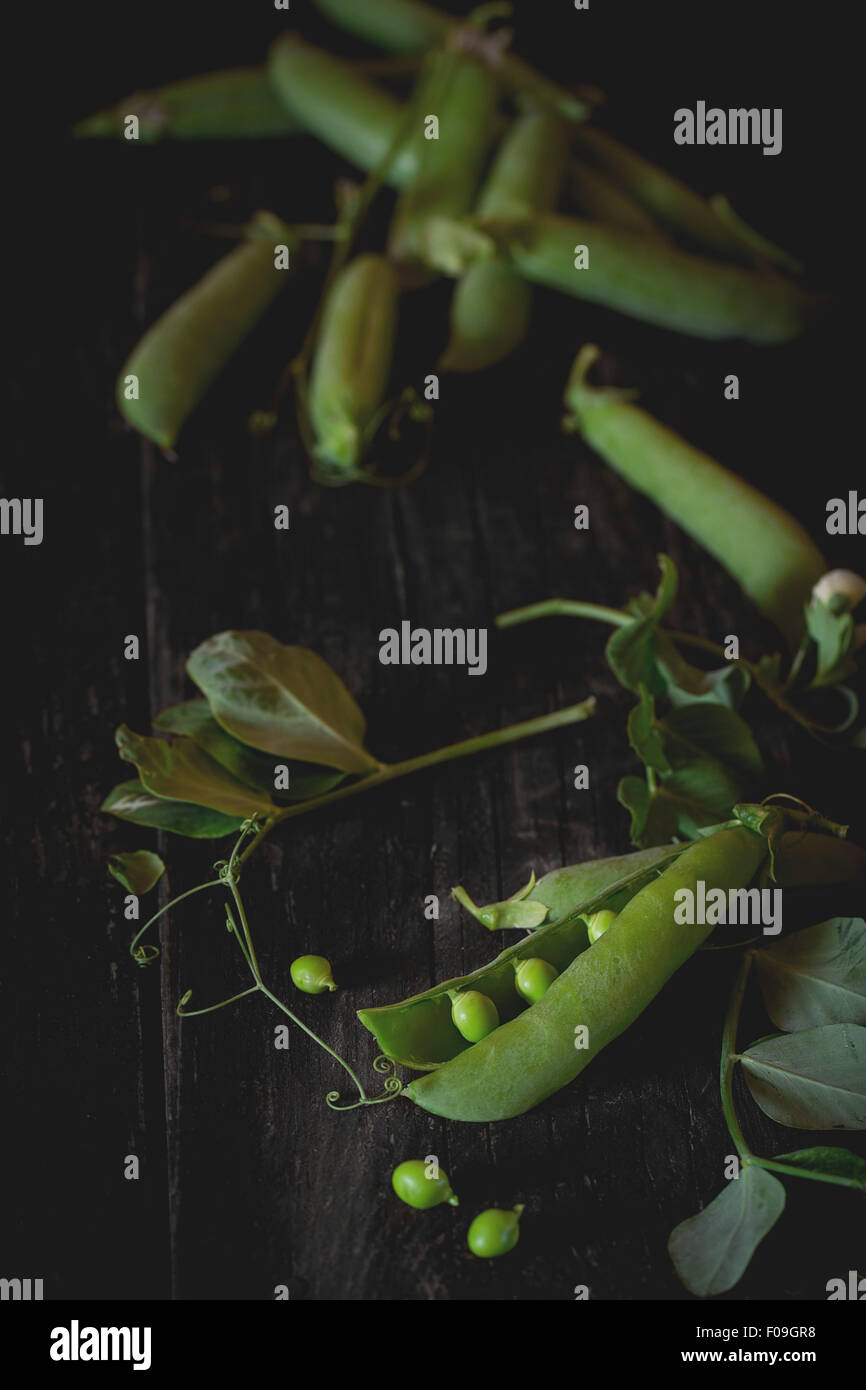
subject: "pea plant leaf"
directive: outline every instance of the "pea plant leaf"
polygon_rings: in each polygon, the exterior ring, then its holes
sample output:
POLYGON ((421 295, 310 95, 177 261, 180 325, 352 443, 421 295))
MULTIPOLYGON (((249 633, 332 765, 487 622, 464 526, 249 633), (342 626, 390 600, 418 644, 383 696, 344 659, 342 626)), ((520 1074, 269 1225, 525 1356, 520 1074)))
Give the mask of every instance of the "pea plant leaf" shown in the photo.
POLYGON ((177 738, 172 742, 138 735, 122 724, 116 732, 116 742, 122 757, 136 765, 141 781, 147 789, 157 796, 204 806, 227 815, 244 819, 255 813, 269 815, 274 809, 273 804, 264 794, 242 783, 188 738, 177 738))
POLYGON ((530 902, 524 901, 535 887, 536 879, 533 871, 528 883, 504 901, 481 907, 477 906, 461 886, 452 889, 452 897, 464 907, 480 922, 490 930, 515 929, 535 930, 548 916, 548 907, 537 901, 530 902))
POLYGON ((807 1173, 819 1174, 826 1178, 839 1181, 847 1186, 852 1186, 866 1194, 866 1159, 845 1148, 833 1146, 820 1146, 776 1155, 775 1160, 803 1170, 807 1173))
POLYGON ((836 1023, 774 1037, 748 1047, 739 1057, 751 1095, 765 1114, 779 1123, 801 1129, 866 1130, 866 1028, 854 1024, 836 1023))
POLYGON ((692 665, 681 655, 672 639, 660 629, 656 635, 655 644, 656 660, 665 680, 667 696, 675 706, 696 703, 720 704, 732 709, 738 709, 749 689, 751 677, 745 668, 733 662, 727 662, 723 667, 706 670, 692 665))
POLYGON ((158 854, 145 850, 117 853, 108 858, 108 867, 110 874, 133 894, 140 896, 145 894, 153 888, 165 872, 165 864, 158 854))
POLYGON ((754 1164, 744 1164, 738 1178, 732 1179, 722 1191, 703 1211, 679 1224, 668 1239, 668 1250, 678 1276, 689 1291, 700 1297, 724 1293, 738 1282, 759 1245, 783 1213, 786 1197, 784 1185, 770 1173, 754 1164))
POLYGON ((825 603, 813 597, 805 612, 807 631, 807 640, 811 643, 814 671, 812 685, 835 684, 851 675, 856 669, 856 664, 849 654, 855 631, 855 623, 853 614, 844 603, 825 603))
POLYGON ((617 628, 608 641, 606 647, 607 661, 620 683, 628 689, 636 692, 644 685, 652 695, 663 695, 666 690, 666 681, 656 658, 656 638, 658 625, 675 599, 678 585, 678 575, 675 567, 667 556, 660 555, 661 580, 655 596, 642 595, 632 603, 633 620, 628 624, 617 628))
POLYGON ((778 1028, 792 1032, 828 1024, 845 1022, 866 1025, 866 922, 861 918, 834 918, 783 938, 767 948, 753 952, 766 1011, 778 1028))
POLYGON ((339 677, 319 655, 300 647, 286 646, 264 632, 251 631, 224 631, 204 641, 190 656, 186 670, 207 699, 214 718, 230 734, 243 743, 266 752, 330 767, 348 773, 365 774, 381 766, 364 748, 365 721, 362 712, 339 677))
POLYGON ((130 779, 116 786, 103 801, 100 809, 125 821, 197 839, 213 839, 234 833, 240 828, 243 817, 229 816, 208 808, 173 800, 166 800, 149 791, 139 779, 130 779))
POLYGON ((325 794, 345 780, 346 774, 337 770, 288 759, 279 760, 288 768, 289 788, 283 791, 274 790, 275 757, 246 746, 223 729, 213 717, 205 699, 186 701, 160 713, 154 721, 154 727, 160 731, 187 736, 215 760, 248 786, 268 793, 277 804, 300 801, 325 794))
POLYGON ((760 754, 747 724, 734 709, 719 703, 701 703, 673 708, 663 719, 656 716, 654 699, 646 686, 640 689, 640 703, 630 713, 627 727, 630 744, 648 769, 646 785, 633 776, 621 780, 617 798, 629 809, 632 818, 631 839, 639 847, 664 843, 677 835, 693 838, 702 828, 727 819, 735 802, 746 800, 757 789, 763 769, 760 754))

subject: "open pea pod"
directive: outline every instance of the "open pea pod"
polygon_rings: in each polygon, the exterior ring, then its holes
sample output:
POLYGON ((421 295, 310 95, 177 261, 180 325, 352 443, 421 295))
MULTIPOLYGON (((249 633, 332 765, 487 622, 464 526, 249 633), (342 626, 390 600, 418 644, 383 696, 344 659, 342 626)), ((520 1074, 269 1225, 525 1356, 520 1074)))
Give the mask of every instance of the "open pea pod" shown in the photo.
MULTIPOLYGON (((569 914, 547 923, 528 937, 505 950, 489 964, 465 976, 445 981, 400 1003, 358 1011, 360 1020, 376 1037, 383 1053, 397 1063, 418 1070, 431 1070, 456 1057, 471 1046, 455 1027, 451 1015, 451 992, 472 989, 487 995, 496 1004, 501 1022, 506 1023, 529 1007, 516 990, 514 963, 531 958, 544 959, 561 974, 589 944, 585 916, 616 903, 623 906, 687 848, 686 844, 665 847, 665 855, 656 850, 654 860, 580 901, 572 898, 569 914)), ((558 906, 564 907, 565 898, 557 897, 558 906)), ((649 859, 648 855, 623 857, 649 859)))

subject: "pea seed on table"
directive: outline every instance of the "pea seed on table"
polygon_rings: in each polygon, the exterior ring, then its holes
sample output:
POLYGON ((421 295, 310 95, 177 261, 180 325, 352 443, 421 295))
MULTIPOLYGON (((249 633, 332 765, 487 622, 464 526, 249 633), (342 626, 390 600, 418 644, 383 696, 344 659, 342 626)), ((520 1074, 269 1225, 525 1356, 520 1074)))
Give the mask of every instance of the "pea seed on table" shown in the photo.
POLYGON ((468 1230, 467 1241, 469 1248, 474 1255, 480 1258, 494 1258, 510 1252, 518 1243, 520 1232, 520 1218, 525 1208, 521 1203, 510 1210, 487 1209, 475 1217, 468 1230))
POLYGON ((428 1174, 429 1163, 424 1160, 415 1159, 402 1162, 392 1173, 392 1185, 395 1193, 403 1202, 417 1209, 424 1210, 446 1203, 453 1206, 459 1205, 459 1200, 453 1191, 446 1173, 440 1169, 433 1175, 428 1174))
POLYGON ((337 986, 333 978, 331 963, 326 958, 318 955, 305 955, 294 960, 290 967, 291 980, 302 992, 315 995, 336 990, 337 986))

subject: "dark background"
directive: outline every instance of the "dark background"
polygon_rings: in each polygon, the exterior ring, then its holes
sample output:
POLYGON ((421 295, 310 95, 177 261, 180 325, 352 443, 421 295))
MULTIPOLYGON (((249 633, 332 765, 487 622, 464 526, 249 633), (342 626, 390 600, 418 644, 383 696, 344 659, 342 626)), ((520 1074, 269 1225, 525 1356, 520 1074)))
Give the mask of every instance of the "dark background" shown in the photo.
MULTIPOLYGON (((190 224, 241 219, 262 205, 292 220, 331 220, 331 183, 344 167, 311 141, 174 146, 70 146, 65 134, 72 121, 135 90, 217 66, 257 62, 286 20, 267 6, 153 3, 142 11, 86 3, 25 43, 13 83, 11 182, 17 190, 6 269, 9 349, 1 494, 45 497, 45 542, 38 548, 3 538, 11 776, 4 779, 8 888, 3 956, 6 1108, 2 1275, 44 1278, 46 1298, 269 1299, 276 1283, 309 1300, 571 1299, 579 1283, 596 1299, 683 1299, 664 1247, 671 1228, 716 1195, 730 1148, 715 1081, 720 1031, 734 960, 700 955, 580 1081, 531 1114, 497 1126, 446 1125, 404 1103, 336 1116, 323 1103, 340 1074, 298 1033, 286 1054, 272 1047, 276 1013, 257 999, 180 1027, 174 1006, 191 986, 200 1005, 243 986, 215 902, 197 898, 163 921, 161 965, 140 973, 129 960, 121 890, 103 868, 106 853, 159 843, 173 894, 205 877, 223 847, 157 836, 99 814, 100 799, 132 770, 117 759, 112 731, 122 720, 145 732, 154 713, 189 694, 183 660, 195 644, 222 627, 253 627, 318 650, 341 673, 369 715, 369 747, 390 761, 596 693, 599 715, 582 727, 433 773, 275 832, 243 880, 265 978, 285 995, 290 960, 311 949, 330 956, 342 990, 332 998, 300 1000, 302 1015, 366 1073, 373 1045, 353 1014, 474 968, 500 948, 447 897, 456 882, 485 902, 558 865, 629 849, 616 781, 634 766, 623 732, 629 701, 603 665, 604 629, 563 621, 494 637, 488 676, 378 665, 378 630, 385 625, 490 626, 497 611, 557 593, 615 605, 655 580, 659 549, 681 566, 675 624, 715 638, 736 631, 752 655, 773 642, 726 574, 574 439, 559 434, 561 387, 574 352, 587 339, 612 350, 623 379, 642 385, 644 403, 793 510, 820 541, 826 500, 858 484, 862 449, 848 446, 860 404, 843 341, 850 311, 843 234, 848 215, 843 6, 735 5, 517 5, 519 51, 564 81, 595 81, 609 93, 603 122, 709 194, 723 188, 745 216, 807 258, 814 284, 836 290, 838 309, 805 343, 769 349, 699 343, 539 293, 531 342, 507 364, 478 378, 444 379, 429 471, 405 491, 314 488, 287 408, 272 440, 250 441, 244 426, 303 337, 325 266, 313 255, 190 425, 173 465, 122 427, 113 404, 114 377, 137 337, 226 247, 190 224), (671 143, 672 110, 699 100, 784 108, 784 153, 768 159, 757 149, 683 151, 671 143), (436 1153, 461 1193, 462 1207, 415 1214, 392 1198, 389 1172, 403 1157, 436 1153), (526 1202, 522 1241, 509 1259, 482 1264, 465 1250, 465 1228, 477 1209, 526 1202), (723 403, 720 381, 731 370, 741 375, 742 401, 723 403), (122 660, 123 636, 142 635, 142 661, 122 660), (572 530, 576 503, 590 503, 592 531, 572 530), (591 791, 571 791, 571 768, 586 762, 591 791), (275 504, 291 506, 291 532, 272 530, 275 504), (441 922, 424 921, 423 897, 437 892, 441 922), (123 1157, 140 1155, 142 1179, 124 1181, 123 1157)), ((787 1209, 732 1298, 823 1299, 826 1281, 854 1266, 864 1244, 848 1193, 789 1181, 787 1209)), ((778 789, 798 793, 839 819, 857 814, 851 765, 756 714, 778 789)), ((421 381, 442 348, 447 295, 440 289, 405 305, 400 362, 406 380, 421 381)), ((819 1142, 775 1126, 744 1099, 745 1132, 760 1153, 819 1142)), ((360 52, 297 2, 290 17, 309 37, 360 52)), ((830 563, 862 568, 862 541, 824 538, 830 563)), ((759 1009, 743 1035, 768 1031, 759 1009)))

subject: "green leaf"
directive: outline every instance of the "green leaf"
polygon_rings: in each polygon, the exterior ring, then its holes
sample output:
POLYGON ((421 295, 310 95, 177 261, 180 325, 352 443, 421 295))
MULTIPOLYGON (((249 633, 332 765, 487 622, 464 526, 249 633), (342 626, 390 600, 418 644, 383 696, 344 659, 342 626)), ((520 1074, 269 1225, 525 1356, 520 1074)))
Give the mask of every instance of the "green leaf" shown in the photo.
POLYGON ((121 819, 140 825, 163 830, 196 839, 214 839, 236 832, 240 827, 242 818, 227 816, 207 808, 177 801, 165 800, 153 794, 137 778, 121 783, 108 794, 100 809, 121 819))
POLYGON ((807 1172, 818 1173, 830 1178, 836 1178, 855 1183, 866 1193, 866 1160, 846 1148, 821 1146, 773 1156, 775 1160, 803 1169, 807 1172))
POLYGON ((460 885, 452 890, 452 897, 468 910, 475 918, 490 930, 513 929, 535 930, 548 916, 548 907, 538 901, 528 902, 524 901, 535 886, 535 875, 533 871, 527 884, 506 900, 479 908, 460 885))
POLYGON ((659 629, 656 635, 655 651, 658 664, 665 678, 667 695, 674 705, 697 703, 716 703, 738 710, 750 686, 751 678, 747 670, 733 662, 727 662, 723 667, 707 670, 696 667, 683 658, 671 637, 659 629))
POLYGON ((635 617, 632 622, 615 630, 606 645, 606 655, 609 665, 619 681, 628 689, 637 691, 644 685, 653 695, 663 695, 666 689, 666 682, 656 659, 655 642, 657 625, 675 600, 678 582, 677 569, 666 555, 658 556, 662 575, 656 596, 643 595, 631 605, 635 617))
POLYGON ((749 1090, 764 1113, 779 1123, 802 1129, 866 1129, 866 1028, 848 1023, 837 1023, 777 1036, 747 1048, 740 1056, 749 1090))
POLYGON ((211 758, 190 739, 180 737, 170 743, 162 739, 139 736, 122 724, 116 732, 116 742, 122 757, 136 765, 142 782, 148 790, 160 797, 192 803, 244 819, 256 813, 267 816, 274 811, 273 803, 261 793, 241 782, 211 758))
POLYGON ((156 853, 140 850, 135 852, 117 853, 108 858, 108 867, 110 874, 132 893, 139 896, 144 895, 152 889, 165 872, 165 863, 156 853))
POLYGON ((274 756, 246 746, 223 729, 213 717, 206 700, 198 699, 185 702, 162 712, 154 721, 154 727, 163 732, 188 736, 210 756, 248 786, 264 791, 278 804, 301 801, 327 793, 345 780, 345 773, 333 769, 288 759, 282 760, 289 770, 289 790, 274 791, 274 756))
POLYGON ((200 645, 190 656, 186 668, 206 697, 215 718, 233 737, 256 749, 353 773, 367 773, 381 766, 364 748, 365 721, 362 712, 339 677, 321 657, 305 648, 285 646, 264 632, 230 631, 217 634, 200 645))
POLYGON ((679 1224, 668 1239, 668 1250, 679 1278, 692 1293, 702 1297, 723 1293, 734 1287, 742 1276, 760 1243, 772 1228, 784 1210, 786 1197, 784 1186, 776 1177, 754 1164, 748 1164, 703 1211, 679 1224))
POLYGON ((792 1032, 827 1024, 845 1022, 866 1025, 866 922, 861 918, 834 918, 781 939, 769 947, 754 951, 765 1008, 777 1027, 792 1032))
POLYGON ((663 719, 656 719, 652 695, 642 686, 640 703, 631 711, 627 725, 630 744, 648 769, 648 786, 642 790, 640 781, 629 777, 619 784, 618 798, 632 813, 632 842, 641 846, 660 844, 678 835, 693 838, 704 827, 729 818, 732 806, 755 791, 762 769, 760 754, 747 724, 735 710, 717 703, 699 703, 675 708, 663 719))
POLYGON ((844 679, 856 669, 855 663, 848 656, 855 630, 854 616, 843 603, 837 611, 835 604, 827 604, 814 597, 806 609, 806 622, 808 634, 814 646, 815 670, 812 683, 816 685, 834 684, 844 679))

